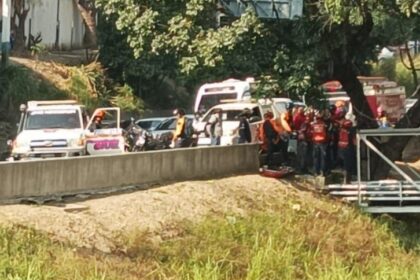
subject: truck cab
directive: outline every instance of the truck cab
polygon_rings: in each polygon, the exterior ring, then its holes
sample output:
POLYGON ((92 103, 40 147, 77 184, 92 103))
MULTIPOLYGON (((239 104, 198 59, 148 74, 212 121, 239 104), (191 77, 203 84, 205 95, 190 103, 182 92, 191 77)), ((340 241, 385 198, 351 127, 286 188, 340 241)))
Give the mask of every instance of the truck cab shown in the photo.
POLYGON ((81 156, 85 154, 84 126, 88 120, 87 114, 83 106, 72 100, 64 101, 29 101, 27 106, 23 105, 21 107, 22 114, 18 130, 18 134, 12 145, 12 156, 14 160, 43 158, 81 156))

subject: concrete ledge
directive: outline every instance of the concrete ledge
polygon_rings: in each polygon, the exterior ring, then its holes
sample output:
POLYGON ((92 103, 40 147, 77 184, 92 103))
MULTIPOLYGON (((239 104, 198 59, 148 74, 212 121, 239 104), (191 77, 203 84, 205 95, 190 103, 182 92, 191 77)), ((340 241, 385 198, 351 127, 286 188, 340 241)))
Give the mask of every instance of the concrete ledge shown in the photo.
POLYGON ((227 176, 236 174, 257 172, 259 167, 258 160, 258 146, 251 144, 229 146, 195 148, 145 152, 108 156, 93 156, 64 159, 48 159, 36 161, 5 163, 0 163, 0 200, 8 200, 25 197, 38 197, 65 194, 74 194, 110 188, 157 183, 227 176))

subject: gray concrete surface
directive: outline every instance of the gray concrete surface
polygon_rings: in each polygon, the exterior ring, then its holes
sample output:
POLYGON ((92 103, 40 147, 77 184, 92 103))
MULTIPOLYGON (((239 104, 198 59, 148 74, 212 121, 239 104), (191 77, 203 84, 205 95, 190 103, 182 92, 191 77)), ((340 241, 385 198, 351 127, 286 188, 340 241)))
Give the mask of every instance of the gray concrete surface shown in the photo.
POLYGON ((201 179, 258 172, 258 164, 257 145, 236 145, 224 147, 209 147, 135 153, 121 155, 94 157, 85 157, 66 159, 50 159, 24 162, 0 163, 0 201, 17 199, 15 198, 46 196, 81 193, 110 188, 196 179, 201 179))
POLYGON ((415 161, 419 160, 420 156, 420 136, 415 136, 417 137, 412 137, 405 148, 402 155, 402 160, 410 162, 411 161, 415 161))

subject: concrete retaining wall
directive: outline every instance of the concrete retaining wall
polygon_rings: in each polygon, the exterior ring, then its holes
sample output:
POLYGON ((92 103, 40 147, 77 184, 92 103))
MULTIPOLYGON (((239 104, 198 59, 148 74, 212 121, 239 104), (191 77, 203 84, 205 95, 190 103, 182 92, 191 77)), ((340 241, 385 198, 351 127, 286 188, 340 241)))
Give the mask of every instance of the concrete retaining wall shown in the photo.
POLYGON ((72 194, 117 187, 176 181, 214 177, 244 173, 257 172, 258 166, 257 145, 235 145, 237 146, 196 148, 162 151, 145 152, 119 155, 95 157, 84 157, 68 159, 49 159, 37 161, 5 163, 0 163, 0 200, 7 200, 24 197, 57 195, 64 194, 72 194))

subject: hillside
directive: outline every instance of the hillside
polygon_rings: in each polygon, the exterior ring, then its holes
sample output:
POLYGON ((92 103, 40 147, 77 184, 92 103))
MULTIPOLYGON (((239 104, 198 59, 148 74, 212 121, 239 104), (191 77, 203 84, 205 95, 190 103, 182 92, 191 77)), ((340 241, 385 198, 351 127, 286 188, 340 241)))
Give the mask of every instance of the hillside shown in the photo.
POLYGON ((26 277, 30 273, 33 279, 420 279, 420 251, 419 216, 393 217, 387 216, 373 217, 362 214, 355 208, 314 192, 311 186, 299 181, 276 180, 264 178, 257 175, 249 175, 208 181, 183 182, 104 197, 80 197, 76 200, 67 200, 60 204, 38 205, 16 205, 0 206, 0 220, 3 228, 0 233, 0 276, 26 277))

